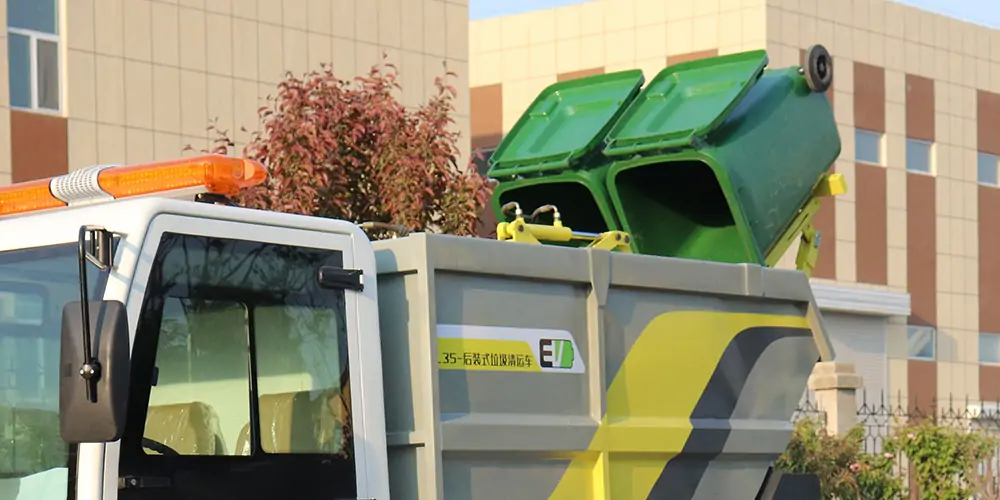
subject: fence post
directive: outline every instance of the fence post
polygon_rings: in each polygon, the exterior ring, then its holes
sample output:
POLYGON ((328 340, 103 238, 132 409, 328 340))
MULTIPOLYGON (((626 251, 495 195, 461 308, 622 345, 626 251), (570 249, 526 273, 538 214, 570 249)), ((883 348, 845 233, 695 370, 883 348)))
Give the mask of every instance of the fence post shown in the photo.
POLYGON ((848 432, 857 422, 857 407, 856 390, 862 386, 862 377, 857 374, 853 363, 831 361, 817 363, 808 381, 808 388, 814 392, 818 408, 826 413, 826 431, 832 435, 839 435, 848 432))

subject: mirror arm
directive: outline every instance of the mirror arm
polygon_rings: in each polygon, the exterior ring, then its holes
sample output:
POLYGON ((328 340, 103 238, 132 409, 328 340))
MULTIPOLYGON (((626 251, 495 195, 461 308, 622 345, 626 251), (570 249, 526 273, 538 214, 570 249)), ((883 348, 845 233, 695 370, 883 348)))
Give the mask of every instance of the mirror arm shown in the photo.
POLYGON ((87 282, 86 267, 88 261, 92 263, 102 271, 110 268, 110 253, 111 233, 102 227, 90 226, 80 226, 78 238, 78 255, 80 279, 80 289, 84 359, 79 371, 80 376, 87 382, 86 389, 86 398, 94 404, 97 400, 97 383, 101 375, 101 363, 93 356, 92 347, 92 337, 89 306, 89 290, 87 282), (86 251, 88 232, 90 236, 90 252, 86 251))

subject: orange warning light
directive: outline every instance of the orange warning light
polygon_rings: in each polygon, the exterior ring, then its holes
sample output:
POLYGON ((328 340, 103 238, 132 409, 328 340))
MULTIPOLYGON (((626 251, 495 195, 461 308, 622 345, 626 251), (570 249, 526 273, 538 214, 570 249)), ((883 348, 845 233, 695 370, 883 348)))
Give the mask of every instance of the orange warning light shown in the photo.
POLYGON ((44 179, 0 187, 0 216, 22 212, 41 210, 66 206, 67 204, 52 195, 49 187, 50 179, 44 179))
POLYGON ((112 168, 101 171, 98 177, 98 182, 102 190, 117 198, 135 196, 171 190, 203 186, 211 193, 231 196, 236 194, 240 189, 261 184, 267 178, 267 172, 263 166, 251 160, 214 155, 112 168))
POLYGON ((90 192, 101 193, 101 200, 109 196, 117 199, 199 187, 211 193, 229 196, 237 194, 239 190, 261 184, 267 179, 267 170, 259 163, 251 160, 217 155, 206 155, 195 157, 141 164, 110 167, 97 171, 96 178, 86 176, 84 171, 71 173, 63 176, 0 187, 0 216, 30 211, 61 207, 72 203, 93 201, 83 198, 61 199, 58 185, 69 176, 75 176, 74 183, 89 184, 90 192))

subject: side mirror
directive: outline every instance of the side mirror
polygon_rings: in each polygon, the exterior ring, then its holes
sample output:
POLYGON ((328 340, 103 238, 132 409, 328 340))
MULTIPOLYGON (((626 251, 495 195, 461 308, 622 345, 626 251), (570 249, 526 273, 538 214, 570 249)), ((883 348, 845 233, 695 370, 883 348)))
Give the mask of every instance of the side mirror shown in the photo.
POLYGON ((69 302, 63 309, 60 360, 60 429, 62 439, 68 443, 91 443, 112 442, 121 438, 125 424, 130 375, 129 330, 125 306, 121 301, 104 300, 100 301, 88 301, 88 314, 84 314, 80 301, 69 302), (91 336, 85 333, 85 316, 89 316, 91 336), (90 349, 85 349, 84 342, 91 339, 90 349))

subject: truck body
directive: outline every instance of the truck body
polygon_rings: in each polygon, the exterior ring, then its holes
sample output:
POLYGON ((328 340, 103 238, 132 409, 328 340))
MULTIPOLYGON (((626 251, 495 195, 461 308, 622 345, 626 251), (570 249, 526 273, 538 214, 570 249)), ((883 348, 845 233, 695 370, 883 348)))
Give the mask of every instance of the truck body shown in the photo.
MULTIPOLYGON (((833 357, 807 278, 820 240, 809 224, 819 196, 836 194, 836 180, 814 165, 799 174, 780 199, 795 212, 755 215, 764 202, 742 200, 743 187, 711 199, 714 216, 697 218, 669 244, 632 207, 622 216, 622 201, 634 200, 672 223, 692 215, 689 199, 683 210, 638 189, 642 182, 608 186, 614 202, 598 199, 600 218, 611 223, 584 234, 562 225, 562 212, 572 219, 573 206, 533 205, 530 217, 510 198, 518 189, 499 189, 494 207, 501 216, 514 206, 515 218, 499 224, 496 240, 419 233, 375 242, 351 222, 227 206, 225 196, 264 181, 266 169, 253 161, 212 155, 143 165, 93 167, 56 178, 0 188, 0 366, 7 374, 0 388, 0 500, 403 499, 778 499, 780 477, 770 469, 791 436, 791 418, 815 363, 833 357), (778 270, 767 266, 801 232, 800 270, 778 270), (720 226, 720 208, 739 215, 720 226), (538 214, 552 214, 552 224, 538 224, 538 214)), ((810 70, 761 76, 766 60, 753 53, 719 60, 719 66, 752 71, 726 106, 733 111, 743 98, 782 103, 782 121, 794 115, 795 103, 818 110, 810 70), (758 96, 752 82, 769 79, 758 96)), ((689 66, 687 96, 695 99, 730 88, 709 78, 725 72, 710 64, 689 66)), ((722 177, 723 159, 746 133, 729 140, 714 134, 706 153, 681 152, 722 177)), ((823 133, 823 147, 807 158, 827 158, 840 144, 823 133)), ((639 165, 679 168, 636 154, 621 169, 639 165)), ((525 189, 548 184, 516 176, 503 182, 525 189)), ((591 131, 598 137, 615 124, 610 118, 591 131)), ((617 159, 597 169, 614 173, 617 159)), ((656 94, 638 96, 648 108, 656 94)))
MULTIPOLYGON (((356 225, 332 220, 165 199, 114 202, 4 220, 0 252, 0 288, 19 304, 43 301, 17 327, 2 321, 4 351, 29 338, 36 346, 29 361, 18 344, 19 362, 43 360, 37 400, 8 393, 9 413, 26 412, 18 421, 48 442, 22 438, 15 462, 49 467, 42 477, 1 479, 3 498, 62 499, 69 488, 78 500, 160 498, 389 498, 503 499, 510 498, 751 498, 790 436, 789 421, 824 341, 810 325, 811 290, 802 272, 726 264, 425 234, 371 243, 356 225), (76 233, 82 220, 119 234, 110 272, 90 270, 91 298, 122 302, 127 310, 132 367, 123 438, 109 443, 61 444, 53 398, 58 398, 59 318, 65 305, 79 299, 76 233), (318 259, 297 272, 291 264, 299 249, 363 274, 363 290, 319 290, 315 284, 318 259), (337 416, 330 399, 351 410, 352 452, 323 444, 319 415, 337 416), (333 301, 303 304, 297 296, 251 310, 248 297, 264 289, 280 296, 313 287, 312 295, 333 294, 333 301), (253 380, 247 371, 249 318, 256 318, 253 341, 258 374, 253 380), (167 456, 143 447, 142 437, 167 445, 181 456, 167 456), (251 380, 255 381, 259 429, 250 432, 251 380), (45 447, 42 462, 30 460, 40 445, 45 447), (158 372, 155 387, 149 382, 154 365, 158 372), (260 455, 245 450, 259 441, 260 455)), ((34 385, 18 380, 8 392, 34 385)))

